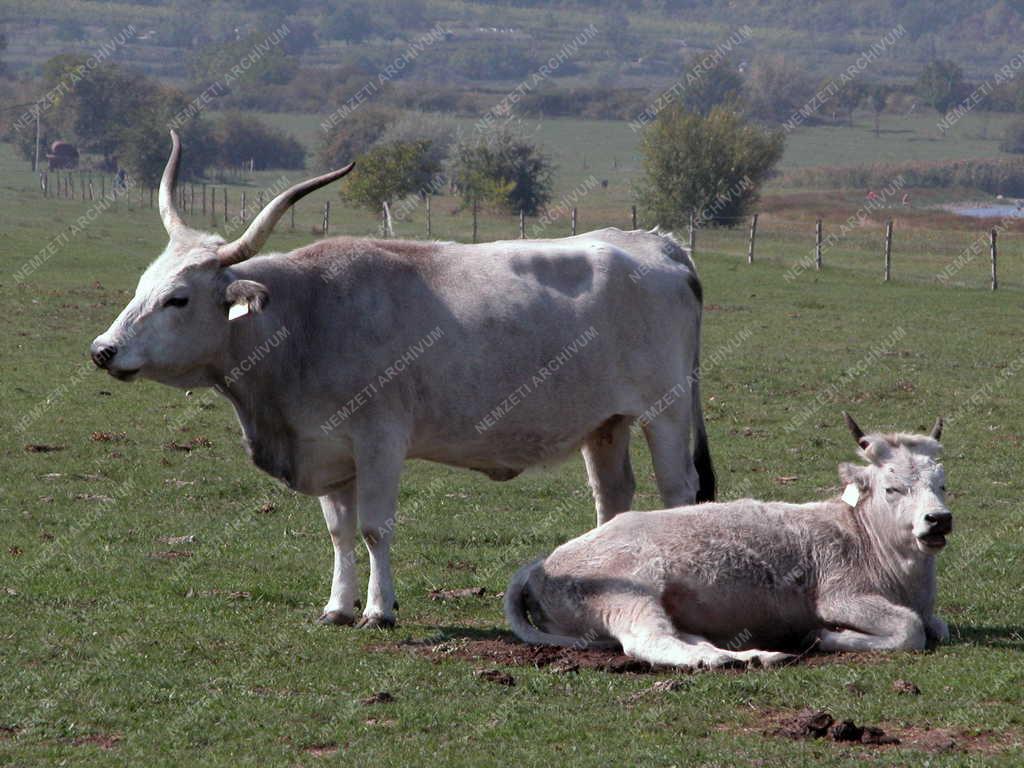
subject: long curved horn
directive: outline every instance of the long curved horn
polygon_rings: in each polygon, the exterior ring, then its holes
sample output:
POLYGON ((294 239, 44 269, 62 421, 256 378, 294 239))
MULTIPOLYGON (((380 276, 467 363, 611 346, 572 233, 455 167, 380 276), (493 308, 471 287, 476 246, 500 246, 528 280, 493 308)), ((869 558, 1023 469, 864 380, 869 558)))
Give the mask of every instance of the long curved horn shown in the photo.
POLYGON ((843 416, 847 426, 857 442, 859 446, 866 435, 850 415, 845 411, 843 411, 843 416))
POLYGON ((228 266, 242 262, 258 253, 260 249, 269 237, 275 225, 288 209, 304 196, 342 177, 351 171, 356 166, 354 162, 346 166, 323 175, 298 183, 281 193, 270 202, 263 209, 254 219, 240 238, 219 248, 217 253, 223 266, 228 266))
POLYGON ((942 432, 943 426, 943 420, 941 416, 937 418, 937 419, 931 431, 930 436, 936 440, 940 440, 942 432))
POLYGON ((172 129, 170 133, 172 141, 172 150, 161 179, 158 198, 160 215, 168 235, 173 237, 177 231, 187 228, 177 211, 174 201, 174 196, 181 155, 181 145, 179 137, 176 131, 172 129))

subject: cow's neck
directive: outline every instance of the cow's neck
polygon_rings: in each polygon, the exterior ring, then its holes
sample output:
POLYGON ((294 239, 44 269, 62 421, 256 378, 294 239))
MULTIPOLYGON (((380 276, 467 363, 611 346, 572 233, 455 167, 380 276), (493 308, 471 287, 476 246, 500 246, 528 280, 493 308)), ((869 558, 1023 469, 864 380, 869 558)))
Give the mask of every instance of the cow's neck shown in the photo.
POLYGON ((895 532, 885 526, 883 516, 874 512, 871 507, 872 502, 868 501, 865 505, 858 506, 854 513, 865 539, 867 553, 874 561, 876 569, 888 596, 896 602, 912 608, 923 615, 930 616, 933 608, 935 589, 935 566, 934 557, 924 555, 915 549, 900 545, 905 534, 895 532))

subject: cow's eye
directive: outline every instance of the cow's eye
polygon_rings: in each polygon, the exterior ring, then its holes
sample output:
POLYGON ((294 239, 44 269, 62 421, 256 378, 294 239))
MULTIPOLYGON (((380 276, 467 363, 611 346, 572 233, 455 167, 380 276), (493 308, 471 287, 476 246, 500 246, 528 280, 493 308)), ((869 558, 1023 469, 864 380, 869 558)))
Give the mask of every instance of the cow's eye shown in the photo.
POLYGON ((189 300, 188 297, 169 297, 164 303, 164 307, 175 307, 179 308, 183 307, 187 305, 189 300))

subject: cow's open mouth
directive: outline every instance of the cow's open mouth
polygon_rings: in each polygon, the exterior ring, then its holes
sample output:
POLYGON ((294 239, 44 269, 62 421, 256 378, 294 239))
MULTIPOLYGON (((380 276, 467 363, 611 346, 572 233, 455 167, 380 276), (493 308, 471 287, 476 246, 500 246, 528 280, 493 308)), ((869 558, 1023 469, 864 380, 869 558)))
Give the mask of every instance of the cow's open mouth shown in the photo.
POLYGON ((132 381, 137 375, 141 369, 124 370, 122 369, 108 369, 110 374, 111 375, 121 381, 128 382, 132 381))
POLYGON ((930 549, 941 549, 947 544, 946 535, 941 533, 931 533, 918 537, 920 542, 930 549))

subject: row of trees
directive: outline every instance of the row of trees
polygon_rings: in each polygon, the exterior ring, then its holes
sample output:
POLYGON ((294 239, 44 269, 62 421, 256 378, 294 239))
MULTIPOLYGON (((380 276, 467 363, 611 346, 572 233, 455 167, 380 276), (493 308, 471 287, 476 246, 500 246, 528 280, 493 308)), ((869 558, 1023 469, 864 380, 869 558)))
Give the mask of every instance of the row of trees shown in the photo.
POLYGON ((447 119, 419 114, 403 114, 390 108, 370 104, 354 111, 325 136, 316 155, 320 167, 338 167, 354 158, 359 160, 357 171, 344 187, 343 195, 351 202, 377 210, 386 202, 390 204, 409 195, 423 196, 451 188, 467 203, 534 215, 550 201, 555 166, 538 145, 507 127, 475 132, 470 136, 461 136, 453 123, 447 119))
MULTIPOLYGON (((279 130, 268 127, 252 117, 235 112, 222 113, 216 120, 207 120, 184 93, 112 63, 103 63, 88 71, 88 76, 76 76, 86 59, 76 55, 60 55, 46 62, 38 88, 52 95, 52 104, 44 103, 40 129, 43 154, 51 141, 64 138, 77 144, 80 151, 100 156, 103 169, 125 168, 141 183, 152 186, 158 182, 167 155, 168 127, 176 127, 189 147, 181 167, 185 178, 205 175, 210 168, 229 169, 254 160, 256 167, 302 168, 305 164, 305 151, 298 141, 279 130)), ((27 159, 35 155, 35 130, 13 131, 11 136, 27 159)))

